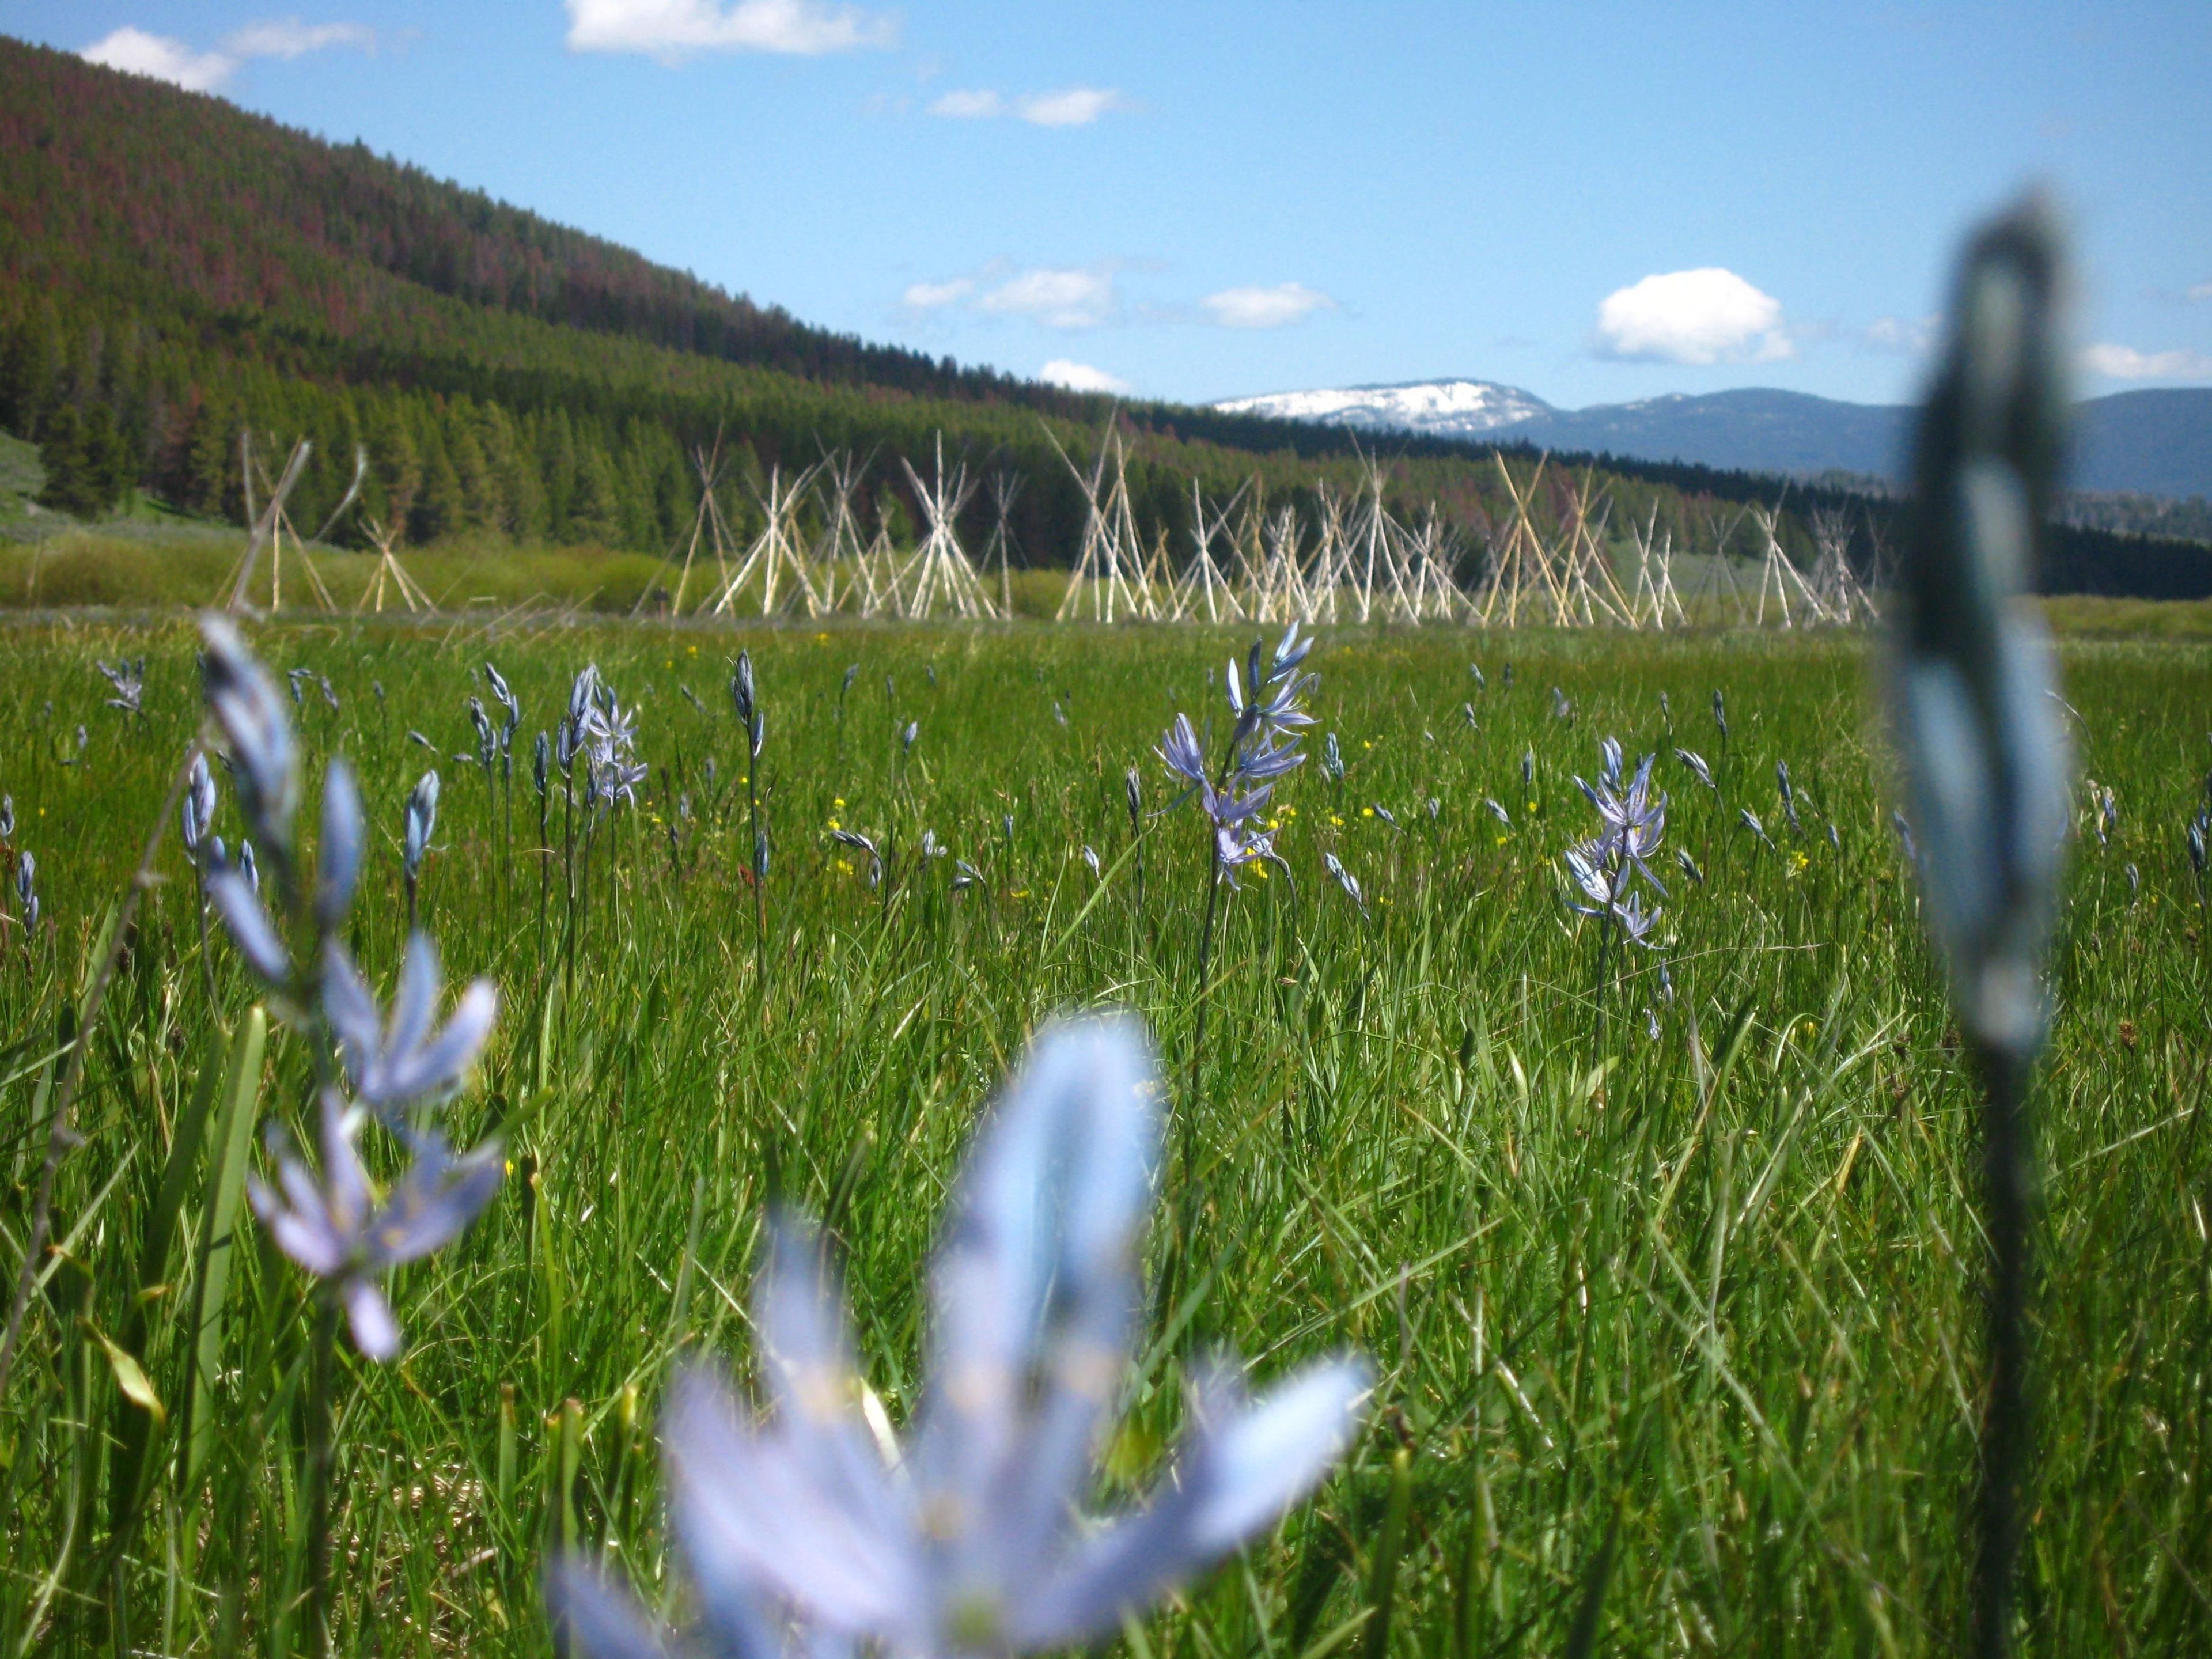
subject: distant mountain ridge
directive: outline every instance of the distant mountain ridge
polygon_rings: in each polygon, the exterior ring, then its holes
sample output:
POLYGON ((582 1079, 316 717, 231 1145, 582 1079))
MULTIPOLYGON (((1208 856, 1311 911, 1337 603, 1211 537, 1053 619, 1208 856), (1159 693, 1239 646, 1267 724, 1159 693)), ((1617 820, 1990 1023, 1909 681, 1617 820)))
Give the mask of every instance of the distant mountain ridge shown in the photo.
MULTIPOLYGON (((1498 439, 1561 450, 1802 476, 1837 471, 1899 477, 1912 411, 1907 406, 1862 404, 1777 389, 1751 388, 1704 394, 1678 394, 1576 410, 1561 410, 1519 388, 1464 377, 1404 384, 1304 391, 1224 400, 1211 406, 1227 412, 1438 437, 1498 439)), ((2177 388, 2124 392, 2081 403, 2072 483, 2076 489, 2177 497, 2212 497, 2212 389, 2177 388)))

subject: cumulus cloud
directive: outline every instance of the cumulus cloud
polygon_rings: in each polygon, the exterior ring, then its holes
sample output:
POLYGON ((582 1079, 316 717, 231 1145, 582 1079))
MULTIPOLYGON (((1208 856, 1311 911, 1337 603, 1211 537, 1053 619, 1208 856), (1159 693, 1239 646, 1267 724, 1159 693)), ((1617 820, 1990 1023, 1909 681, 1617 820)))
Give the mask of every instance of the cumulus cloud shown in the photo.
POLYGON ((224 88, 246 61, 264 57, 289 60, 338 46, 371 51, 376 43, 374 32, 364 26, 349 23, 306 24, 295 17, 251 23, 227 36, 217 48, 201 52, 175 38, 156 35, 134 27, 120 27, 80 52, 86 61, 125 72, 164 81, 192 92, 216 92, 224 88))
POLYGON ((975 309, 989 314, 1025 316, 1056 330, 1083 330, 1099 327, 1120 313, 1119 295, 1112 270, 1105 266, 1040 267, 1016 273, 975 300, 975 309))
POLYGON ((2212 355, 2185 348, 2147 353, 2124 344, 2100 343, 2089 346, 2081 353, 2082 366, 2091 374, 2118 380, 2212 380, 2212 355))
POLYGON ((643 52, 672 63, 699 52, 727 51, 813 56, 892 45, 896 38, 896 21, 888 15, 817 0, 738 0, 732 5, 715 0, 565 0, 570 24, 566 44, 574 52, 643 52))
POLYGON ((1076 392, 1126 395, 1133 389, 1128 383, 1100 368, 1067 359, 1054 359, 1045 362, 1038 376, 1044 382, 1076 392))
POLYGON ((902 296, 902 306, 911 311, 939 310, 958 304, 974 293, 976 284, 973 279, 963 276, 939 283, 919 283, 909 285, 902 296))
POLYGON ((1127 107, 1127 100, 1115 89, 1075 87, 1048 92, 1026 94, 1010 100, 990 89, 953 90, 941 95, 927 107, 930 114, 948 118, 983 119, 1012 115, 1036 126, 1054 127, 1087 125, 1109 112, 1127 107))
POLYGON ((82 50, 80 55, 87 61, 124 72, 165 81, 192 92, 212 92, 225 85, 237 69, 236 60, 220 52, 196 52, 182 41, 125 26, 82 50))
POLYGON ((1330 295, 1298 283, 1290 282, 1271 286, 1248 285, 1231 288, 1202 297, 1198 305, 1217 325, 1239 329, 1273 329, 1298 322, 1319 310, 1334 308, 1337 303, 1330 295))
POLYGON ((927 113, 943 118, 965 119, 993 118, 1005 112, 1004 102, 996 92, 988 90, 952 90, 942 94, 927 106, 927 113))
POLYGON ((1795 348, 1784 329, 1781 303, 1725 268, 1702 268, 1647 276, 1607 296, 1599 306, 1594 347, 1600 356, 1691 364, 1772 361, 1790 356, 1795 348))

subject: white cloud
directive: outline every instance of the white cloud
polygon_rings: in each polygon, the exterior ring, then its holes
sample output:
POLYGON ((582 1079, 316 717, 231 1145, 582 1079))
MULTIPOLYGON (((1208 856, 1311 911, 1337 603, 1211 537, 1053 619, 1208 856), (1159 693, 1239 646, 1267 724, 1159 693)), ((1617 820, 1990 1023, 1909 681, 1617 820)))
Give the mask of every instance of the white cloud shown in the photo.
POLYGON ((1934 341, 1937 319, 1932 316, 1916 319, 1887 316, 1877 319, 1865 328, 1861 336, 1862 343, 1872 350, 1910 356, 1920 356, 1929 351, 1934 341))
POLYGON ((1126 395, 1133 389, 1128 383, 1105 371, 1092 366, 1066 359, 1054 359, 1044 363, 1038 378, 1047 383, 1078 392, 1126 395))
POLYGON ((1126 106, 1118 90, 1075 87, 1051 92, 1027 95, 1018 100, 1018 111, 1023 120, 1039 126, 1059 127, 1091 125, 1104 113, 1126 106))
POLYGON ((1768 362, 1792 356, 1794 348, 1784 329, 1781 303, 1732 272, 1721 268, 1705 268, 1650 276, 1606 297, 1599 307, 1594 349, 1602 356, 1705 365, 1724 362, 1768 362))
POLYGON ((224 87, 237 67, 237 60, 222 52, 195 52, 182 41, 125 26, 82 50, 80 55, 88 62, 125 72, 167 82, 189 91, 212 92, 224 87))
POLYGON ((942 94, 927 106, 927 113, 943 118, 969 119, 990 118, 1004 113, 1004 103, 996 92, 988 90, 953 90, 942 94))
POLYGON ((179 40, 153 34, 133 27, 119 27, 79 54, 90 63, 167 82, 194 92, 222 91, 246 61, 269 57, 288 61, 337 46, 374 50, 375 33, 365 26, 349 23, 307 24, 293 17, 252 22, 227 36, 217 49, 198 52, 179 40))
POLYGON ((2212 280, 2193 285, 2186 292, 2186 298, 2191 301, 2212 301, 2212 280))
POLYGON ((733 51, 811 56, 892 45, 897 34, 895 19, 852 5, 823 3, 822 0, 738 0, 726 6, 719 0, 565 0, 571 23, 566 43, 573 52, 642 52, 671 62, 702 51, 733 51))
POLYGON ((1119 313, 1120 303, 1114 275, 1109 268, 1097 267, 1041 267, 1018 273, 976 300, 976 309, 990 314, 1026 316, 1054 329, 1081 330, 1101 326, 1119 313))
POLYGON ((365 26, 349 23, 305 24, 295 16, 248 24, 226 39, 223 47, 237 58, 274 58, 289 61, 309 53, 340 46, 372 51, 376 42, 374 32, 365 26))
POLYGON ((1241 329, 1272 329, 1296 323, 1319 310, 1334 308, 1337 302, 1327 294, 1292 281, 1273 286, 1239 286, 1204 296, 1198 303, 1213 323, 1224 327, 1241 329))
POLYGON ((902 303, 906 309, 918 311, 938 310, 957 304, 969 296, 976 285, 971 277, 957 277, 941 283, 918 283, 908 286, 902 294, 902 303))
POLYGON ((1050 92, 1025 94, 1010 100, 991 89, 953 90, 943 94, 927 106, 929 114, 949 118, 981 119, 1012 115, 1036 126, 1060 127, 1091 125, 1108 112, 1127 107, 1127 100, 1115 89, 1075 87, 1050 92))
POLYGON ((2129 346, 2114 343, 2100 343, 2088 346, 2081 354, 2082 366, 2092 374, 2115 380, 2212 380, 2212 355, 2185 348, 2147 353, 2129 346))

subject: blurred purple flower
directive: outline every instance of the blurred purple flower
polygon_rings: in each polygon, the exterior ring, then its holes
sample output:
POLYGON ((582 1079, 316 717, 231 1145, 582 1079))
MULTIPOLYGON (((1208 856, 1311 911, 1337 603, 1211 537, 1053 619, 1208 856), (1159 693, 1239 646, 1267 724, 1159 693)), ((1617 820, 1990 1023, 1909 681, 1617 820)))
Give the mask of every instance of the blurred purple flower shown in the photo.
MULTIPOLYGON (((1271 1524, 1324 1474, 1350 1439, 1369 1378, 1357 1361, 1322 1361, 1251 1405, 1225 1369, 1203 1377, 1173 1475, 1134 1510, 1094 1522, 1079 1514, 1144 1302, 1137 1261, 1159 1151, 1159 1090, 1145 1043, 1130 1021, 1094 1018, 1048 1027, 976 1138, 933 1263, 927 1378, 906 1447, 881 1449, 867 1425, 850 1340, 819 1241, 800 1224, 779 1225, 755 1296, 770 1423, 756 1428, 720 1382, 696 1370, 678 1382, 664 1440, 673 1532, 694 1579, 710 1644, 720 1653, 773 1654, 782 1645, 761 1609, 774 1606, 831 1644, 861 1641, 900 1656, 1006 1655, 1090 1644, 1271 1524)), ((577 1645, 601 1659, 635 1659, 665 1650, 664 1638, 576 1563, 556 1565, 552 1595, 577 1645)))

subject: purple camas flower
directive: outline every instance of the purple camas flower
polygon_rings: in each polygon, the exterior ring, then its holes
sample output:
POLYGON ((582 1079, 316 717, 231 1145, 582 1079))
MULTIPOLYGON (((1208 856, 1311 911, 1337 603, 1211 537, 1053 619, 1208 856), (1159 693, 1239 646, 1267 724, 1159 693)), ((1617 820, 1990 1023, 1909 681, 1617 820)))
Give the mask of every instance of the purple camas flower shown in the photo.
MULTIPOLYGON (((302 894, 289 875, 299 782, 288 716, 270 681, 225 621, 204 623, 210 646, 204 662, 208 700, 229 740, 252 836, 285 858, 275 921, 250 877, 252 843, 241 844, 237 869, 207 829, 216 805, 212 779, 199 764, 186 777, 185 840, 201 856, 209 898, 254 971, 288 996, 279 1006, 314 1047, 322 1069, 334 1045, 356 1094, 353 1100, 329 1082, 318 1091, 319 1167, 311 1169, 272 1127, 268 1143, 278 1187, 249 1177, 250 1201, 283 1252, 327 1285, 365 1356, 384 1361, 398 1353, 401 1333, 376 1281, 387 1268, 435 1251, 464 1231, 489 1200, 505 1169, 495 1141, 459 1158, 421 1119, 457 1089, 486 1041, 496 1013, 496 995, 488 981, 472 983, 442 1029, 434 1026, 440 979, 434 948, 422 933, 412 936, 388 1024, 339 939, 356 890, 364 835, 361 800, 349 767, 337 758, 325 770, 313 891, 302 894), (380 1117, 412 1152, 412 1164, 387 1195, 377 1193, 356 1145, 367 1112, 380 1117), (313 936, 315 951, 296 967, 278 921, 313 936)), ((438 782, 429 774, 410 796, 404 859, 410 890, 434 826, 438 782)))
POLYGON ((1297 672, 1312 647, 1294 622, 1269 654, 1261 641, 1254 642, 1243 673, 1233 658, 1224 674, 1227 696, 1234 719, 1224 757, 1218 769, 1209 770, 1201 741, 1188 714, 1178 714, 1156 750, 1169 771, 1188 784, 1212 825, 1216 866, 1235 887, 1235 871, 1262 859, 1280 862, 1273 848, 1273 834, 1246 828, 1271 795, 1273 782, 1301 765, 1305 757, 1297 748, 1303 729, 1314 722, 1300 703, 1318 677, 1297 672))
POLYGON ((102 660, 95 662, 98 671, 108 682, 114 695, 106 700, 106 705, 132 716, 143 714, 143 678, 146 659, 143 655, 134 659, 123 659, 112 665, 102 660))
POLYGON ((1194 786, 1206 782, 1206 769, 1201 744, 1188 714, 1178 714, 1157 750, 1170 772, 1194 786))
POLYGON ((464 1232, 489 1200, 503 1174, 503 1156, 495 1142, 457 1159, 434 1134, 410 1135, 416 1157, 389 1195, 379 1197, 355 1146, 361 1121, 334 1088, 319 1093, 321 1170, 312 1170, 271 1133, 270 1150, 281 1193, 249 1174, 246 1190, 253 1208, 283 1254, 331 1287, 346 1312, 356 1346, 373 1361, 389 1361, 400 1351, 401 1332, 376 1280, 391 1267, 430 1255, 464 1232))
POLYGON ((592 696, 587 698, 576 728, 587 765, 588 795, 594 802, 609 806, 622 799, 635 803, 635 786, 647 777, 648 768, 635 760, 636 709, 623 709, 613 691, 597 680, 595 669, 585 672, 593 676, 592 696))
MULTIPOLYGON (((1160 1091, 1146 1044, 1131 1021, 1091 1018, 1044 1031, 974 1143, 933 1264, 927 1378, 903 1447, 883 1447, 864 1416, 853 1344, 819 1239, 800 1222, 781 1221, 755 1292, 755 1318, 770 1419, 757 1426, 717 1378, 695 1370, 677 1382, 663 1433, 672 1534, 693 1581, 708 1651, 766 1656, 802 1640, 808 1653, 846 1653, 855 1644, 895 1656, 1007 1655, 1093 1643, 1273 1523, 1328 1472, 1352 1434, 1369 1375, 1357 1360, 1322 1360, 1250 1404, 1234 1370, 1216 1367, 1200 1376, 1173 1475, 1134 1510, 1093 1522, 1081 1514, 1145 1302, 1137 1267, 1159 1157, 1160 1091)), ((664 1637, 590 1569, 571 1560, 555 1565, 549 1598, 576 1647, 599 1659, 635 1659, 667 1651, 664 1637)))
POLYGON ((1633 878, 1639 875, 1663 898, 1667 892, 1650 865, 1664 832, 1667 796, 1653 794, 1650 778, 1655 757, 1647 754, 1624 789, 1621 782, 1624 762, 1619 741, 1608 737, 1601 745, 1601 778, 1595 786, 1578 776, 1574 780, 1598 815, 1601 828, 1596 837, 1569 847, 1561 855, 1571 879, 1587 902, 1568 902, 1578 913, 1616 921, 1632 940, 1641 943, 1659 918, 1658 909, 1643 910, 1640 898, 1630 891, 1633 878))
POLYGON ((392 1122, 409 1105, 441 1102, 457 1091, 491 1032, 497 1012, 497 993, 489 980, 477 979, 466 988, 443 1028, 435 1026, 436 1006, 442 981, 435 945, 419 930, 410 940, 388 1020, 381 1020, 374 995, 344 949, 334 937, 324 946, 323 1018, 337 1041, 355 1098, 392 1122))

